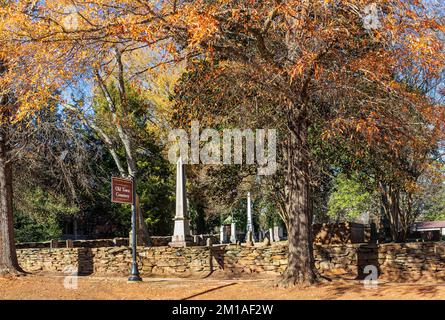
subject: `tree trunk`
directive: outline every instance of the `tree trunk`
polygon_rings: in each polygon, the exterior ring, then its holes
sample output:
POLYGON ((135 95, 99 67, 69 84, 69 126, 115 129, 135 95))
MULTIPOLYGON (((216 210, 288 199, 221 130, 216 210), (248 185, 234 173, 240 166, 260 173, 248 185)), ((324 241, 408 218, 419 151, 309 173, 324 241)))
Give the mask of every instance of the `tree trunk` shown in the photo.
POLYGON ((412 212, 405 212, 401 207, 400 196, 400 192, 394 187, 390 185, 385 185, 382 183, 380 184, 382 195, 382 206, 384 210, 384 213, 389 222, 390 230, 392 241, 397 242, 406 242, 407 234, 409 230, 409 218, 412 212))
POLYGON ((150 246, 151 244, 147 225, 144 219, 141 208, 139 200, 139 196, 136 196, 137 214, 137 245, 140 246, 150 246))
POLYGON ((13 195, 12 190, 12 168, 7 158, 7 145, 6 141, 7 137, 4 131, 0 129, 0 275, 13 274, 20 274, 23 272, 19 266, 17 258, 14 239, 13 220, 13 216, 12 199, 13 195))
POLYGON ((286 208, 288 215, 288 240, 289 244, 288 265, 281 279, 281 285, 286 286, 300 284, 311 284, 315 283, 317 278, 314 270, 313 247, 312 243, 310 194, 309 171, 307 152, 308 148, 307 133, 308 126, 304 120, 297 120, 290 125, 291 134, 289 138, 287 147, 288 159, 285 190, 286 194, 286 208))

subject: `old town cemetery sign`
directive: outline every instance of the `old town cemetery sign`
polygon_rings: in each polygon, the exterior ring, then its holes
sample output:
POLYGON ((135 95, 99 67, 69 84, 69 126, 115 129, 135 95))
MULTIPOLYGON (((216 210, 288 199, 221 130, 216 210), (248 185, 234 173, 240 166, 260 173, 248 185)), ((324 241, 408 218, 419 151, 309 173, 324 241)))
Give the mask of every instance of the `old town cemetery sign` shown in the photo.
POLYGON ((115 177, 112 177, 112 202, 121 203, 127 203, 132 204, 133 202, 133 182, 131 179, 127 179, 115 177))

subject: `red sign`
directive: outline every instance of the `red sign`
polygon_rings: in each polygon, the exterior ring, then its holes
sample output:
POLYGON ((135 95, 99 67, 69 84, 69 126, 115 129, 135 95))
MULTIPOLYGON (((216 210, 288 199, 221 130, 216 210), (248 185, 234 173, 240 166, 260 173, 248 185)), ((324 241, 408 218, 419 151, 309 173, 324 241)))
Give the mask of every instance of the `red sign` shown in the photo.
POLYGON ((112 202, 121 203, 127 203, 132 204, 133 202, 133 181, 130 179, 126 179, 114 177, 112 177, 112 202))

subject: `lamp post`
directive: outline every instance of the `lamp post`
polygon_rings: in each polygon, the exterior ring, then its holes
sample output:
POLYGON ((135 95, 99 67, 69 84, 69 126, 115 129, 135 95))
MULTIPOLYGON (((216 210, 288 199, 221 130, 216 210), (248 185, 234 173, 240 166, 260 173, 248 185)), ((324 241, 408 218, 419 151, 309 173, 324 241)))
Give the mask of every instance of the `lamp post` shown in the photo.
POLYGON ((136 195, 136 182, 135 175, 132 175, 131 177, 133 184, 133 188, 132 192, 133 194, 132 215, 132 219, 131 217, 132 223, 132 266, 130 276, 127 281, 133 282, 137 282, 142 281, 142 279, 139 274, 136 257, 137 257, 137 242, 136 244, 137 239, 136 232, 137 218, 136 195))

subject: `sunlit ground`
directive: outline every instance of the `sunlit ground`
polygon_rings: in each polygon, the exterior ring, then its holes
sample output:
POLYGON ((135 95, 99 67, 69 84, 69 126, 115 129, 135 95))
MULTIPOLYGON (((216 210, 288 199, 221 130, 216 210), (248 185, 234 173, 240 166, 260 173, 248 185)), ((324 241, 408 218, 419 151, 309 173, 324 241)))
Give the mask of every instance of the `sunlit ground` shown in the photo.
POLYGON ((306 288, 295 288, 289 289, 277 288, 273 286, 274 281, 270 279, 236 280, 226 280, 213 278, 201 279, 183 279, 145 278, 142 283, 127 283, 126 278, 80 277, 76 281, 59 276, 27 275, 29 276, 12 279, 0 278, 0 299, 113 299, 117 300, 134 299, 177 299, 181 300, 198 299, 291 299, 428 299, 445 299, 445 283, 393 283, 383 282, 374 287, 367 287, 361 282, 354 280, 336 280, 329 283, 306 288))

